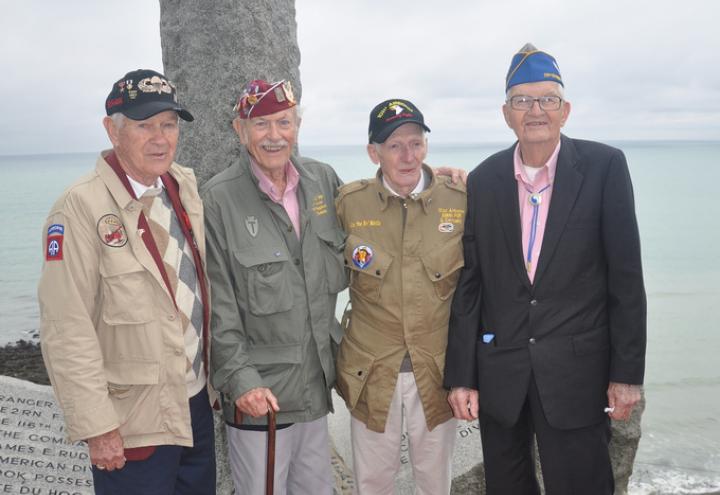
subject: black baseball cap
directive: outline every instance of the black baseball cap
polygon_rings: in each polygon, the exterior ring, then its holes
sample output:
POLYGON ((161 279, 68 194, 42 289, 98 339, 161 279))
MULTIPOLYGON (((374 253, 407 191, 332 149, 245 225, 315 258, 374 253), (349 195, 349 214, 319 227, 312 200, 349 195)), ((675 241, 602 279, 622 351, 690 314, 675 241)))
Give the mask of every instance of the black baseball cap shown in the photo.
POLYGON ((423 115, 414 104, 407 100, 401 99, 390 99, 384 101, 376 106, 370 113, 369 132, 369 143, 384 143, 394 130, 406 123, 414 123, 420 125, 425 131, 430 132, 430 129, 425 125, 423 115))
POLYGON ((176 111, 181 119, 192 122, 194 118, 190 112, 177 102, 177 91, 175 85, 162 74, 153 70, 139 69, 128 73, 114 84, 106 100, 106 112, 108 116, 119 112, 133 120, 145 120, 163 111, 172 110, 176 111))

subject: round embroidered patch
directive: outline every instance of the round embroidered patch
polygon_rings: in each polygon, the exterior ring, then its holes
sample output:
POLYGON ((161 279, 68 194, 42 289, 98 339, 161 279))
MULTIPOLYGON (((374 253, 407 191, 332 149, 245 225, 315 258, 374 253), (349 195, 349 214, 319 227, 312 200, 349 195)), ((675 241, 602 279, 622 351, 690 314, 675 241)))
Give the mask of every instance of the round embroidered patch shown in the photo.
POLYGON ((360 245, 354 248, 352 255, 353 262, 358 268, 363 269, 370 265, 373 259, 373 251, 371 247, 364 245, 360 245))
POLYGON ((438 227, 439 232, 444 233, 452 233, 454 230, 454 224, 450 222, 446 222, 444 223, 440 223, 438 227))
POLYGON ((113 214, 106 214, 99 219, 97 226, 97 233, 101 241, 106 245, 112 247, 122 247, 127 243, 128 239, 123 225, 118 216, 113 214))

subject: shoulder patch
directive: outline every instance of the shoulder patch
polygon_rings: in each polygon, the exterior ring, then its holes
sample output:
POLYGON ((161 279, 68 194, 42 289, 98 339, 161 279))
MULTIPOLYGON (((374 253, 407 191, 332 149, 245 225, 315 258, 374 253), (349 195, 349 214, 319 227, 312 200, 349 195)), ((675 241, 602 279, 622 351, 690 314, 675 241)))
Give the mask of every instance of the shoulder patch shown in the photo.
POLYGON ((443 176, 442 180, 444 184, 447 188, 455 190, 460 192, 464 194, 466 193, 466 184, 459 180, 454 184, 449 177, 443 176))
POLYGON ((61 261, 63 258, 63 252, 64 226, 61 224, 51 224, 48 228, 45 250, 46 252, 46 261, 61 261))
POLYGON ((366 179, 362 179, 345 184, 340 187, 338 191, 338 200, 347 195, 352 193, 366 189, 370 185, 370 180, 366 179))

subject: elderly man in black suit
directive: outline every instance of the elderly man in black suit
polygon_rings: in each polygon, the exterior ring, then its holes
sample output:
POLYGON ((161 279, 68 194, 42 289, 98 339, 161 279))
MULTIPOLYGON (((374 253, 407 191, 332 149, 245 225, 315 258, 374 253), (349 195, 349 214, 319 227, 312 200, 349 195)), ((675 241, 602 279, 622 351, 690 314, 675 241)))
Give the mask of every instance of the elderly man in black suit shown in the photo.
POLYGON ((564 99, 564 85, 554 57, 528 44, 514 56, 506 79, 505 121, 518 137, 517 144, 488 158, 468 176, 468 208, 464 238, 465 264, 453 302, 446 361, 445 386, 451 389, 449 400, 457 418, 471 420, 479 416, 488 494, 539 494, 532 456, 534 435, 537 439, 545 487, 548 494, 613 494, 614 484, 609 455, 610 419, 626 420, 641 397, 646 341, 646 304, 632 186, 625 157, 620 150, 598 143, 567 138, 560 132, 570 113, 570 103, 564 99))

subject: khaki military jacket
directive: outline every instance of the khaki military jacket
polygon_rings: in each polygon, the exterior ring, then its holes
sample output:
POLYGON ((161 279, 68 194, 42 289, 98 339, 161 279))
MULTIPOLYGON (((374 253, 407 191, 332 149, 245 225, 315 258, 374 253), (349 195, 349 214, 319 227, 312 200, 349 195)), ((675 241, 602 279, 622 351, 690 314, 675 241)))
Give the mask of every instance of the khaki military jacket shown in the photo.
MULTIPOLYGON (((101 155, 95 170, 68 188, 53 206, 43 229, 44 263, 38 291, 41 316, 40 336, 44 362, 64 416, 70 441, 90 438, 118 428, 126 448, 166 444, 192 446, 193 440, 186 379, 186 358, 181 319, 154 260, 145 245, 137 226, 142 204, 132 198, 113 170, 101 155)), ((205 260, 203 214, 193 170, 172 163, 170 173, 178 182, 180 199, 187 213, 199 247, 201 258, 205 260)))
POLYGON ((433 177, 430 186, 420 194, 406 199, 393 195, 383 185, 381 177, 351 183, 341 188, 337 201, 338 218, 348 235, 344 254, 346 267, 350 268, 350 294, 352 309, 348 330, 337 354, 338 388, 353 416, 367 425, 372 431, 383 432, 389 407, 404 356, 409 353, 428 428, 432 429, 452 416, 442 384, 450 305, 463 261, 461 237, 463 232, 466 207, 465 185, 454 185, 445 177, 436 177, 428 167, 423 167, 433 177))
MULTIPOLYGON (((253 388, 268 387, 277 398, 280 409, 276 419, 279 424, 312 421, 327 414, 332 408, 330 391, 335 382, 335 353, 343 334, 335 315, 336 294, 348 285, 343 263, 344 234, 337 223, 334 201, 340 181, 330 166, 307 158, 293 156, 291 160, 300 175, 298 190, 301 236, 299 240, 284 209, 259 190, 257 180, 249 166, 249 156, 244 147, 239 160, 207 182, 201 192, 204 201, 208 244, 208 275, 213 287, 212 322, 212 383, 221 393, 226 422, 235 423, 234 401, 253 388)), ((245 415, 241 424, 251 425, 266 424, 266 417, 255 418, 245 415)))

